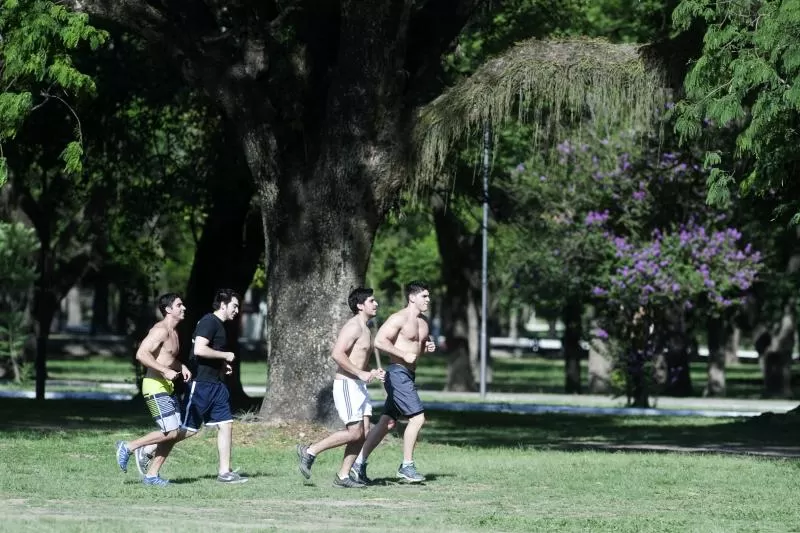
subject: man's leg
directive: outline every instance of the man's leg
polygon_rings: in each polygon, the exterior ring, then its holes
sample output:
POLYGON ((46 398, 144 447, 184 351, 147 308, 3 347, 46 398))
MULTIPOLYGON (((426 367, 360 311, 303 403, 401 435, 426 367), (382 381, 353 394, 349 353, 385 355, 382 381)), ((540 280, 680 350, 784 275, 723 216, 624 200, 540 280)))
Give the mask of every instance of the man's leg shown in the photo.
POLYGON ((423 412, 409 418, 404 434, 403 449, 403 463, 413 463, 413 454, 419 433, 425 421, 425 416, 423 412))
POLYGON ((381 442, 388 432, 388 428, 393 419, 387 415, 382 415, 377 424, 373 426, 367 436, 356 461, 358 463, 365 463, 370 454, 374 449, 381 442))
POLYGON ((231 471, 231 459, 232 437, 232 422, 218 424, 218 436, 217 440, 219 459, 219 475, 226 474, 231 471))
POLYGON ((350 443, 357 441, 362 439, 364 434, 362 422, 355 422, 348 425, 345 430, 340 430, 326 437, 320 441, 308 447, 307 452, 314 456, 324 451, 350 443))
POLYGON ((339 478, 343 479, 349 476, 349 473, 364 442, 363 437, 351 442, 348 442, 345 448, 344 455, 341 468, 338 474, 339 478))
POLYGON ((149 463, 146 474, 147 477, 154 477, 158 476, 161 468, 167 457, 176 443, 186 439, 196 434, 198 432, 192 432, 182 428, 169 433, 175 433, 175 437, 171 440, 160 443, 157 445, 154 456, 149 463))

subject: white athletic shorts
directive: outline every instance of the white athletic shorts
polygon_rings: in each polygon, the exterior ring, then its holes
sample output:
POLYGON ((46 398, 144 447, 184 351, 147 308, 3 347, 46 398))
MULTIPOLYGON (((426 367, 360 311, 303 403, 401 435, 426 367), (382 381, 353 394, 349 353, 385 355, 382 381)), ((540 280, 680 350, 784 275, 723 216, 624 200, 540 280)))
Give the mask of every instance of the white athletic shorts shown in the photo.
POLYGON ((365 381, 349 379, 335 379, 333 385, 333 393, 334 403, 340 418, 346 425, 348 424, 362 421, 364 416, 371 416, 372 412, 372 408, 365 381))

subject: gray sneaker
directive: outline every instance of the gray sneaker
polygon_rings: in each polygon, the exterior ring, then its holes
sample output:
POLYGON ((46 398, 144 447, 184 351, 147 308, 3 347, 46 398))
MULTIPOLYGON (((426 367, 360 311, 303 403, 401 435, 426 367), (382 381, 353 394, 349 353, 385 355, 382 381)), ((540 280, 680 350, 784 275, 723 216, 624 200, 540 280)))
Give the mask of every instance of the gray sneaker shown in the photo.
POLYGON ((425 481, 426 479, 423 475, 419 474, 416 469, 414 463, 407 465, 401 465, 397 473, 397 477, 402 480, 409 483, 417 483, 425 481))
POLYGON ((337 473, 334 477, 333 486, 339 488, 366 488, 366 484, 355 481, 349 476, 342 480, 337 473))
POLYGON ((145 452, 144 447, 139 447, 134 452, 135 460, 137 468, 141 476, 145 477, 151 461, 152 457, 145 452))
POLYGON ((222 483, 231 484, 236 484, 248 482, 249 478, 244 477, 240 476, 237 472, 233 471, 228 472, 217 477, 217 481, 222 483))
POLYGON ((352 480, 358 483, 367 484, 372 483, 372 480, 367 477, 366 471, 367 467, 367 463, 365 462, 358 465, 354 464, 351 468, 349 473, 352 480))
POLYGON ((311 476, 311 468, 315 460, 315 456, 309 455, 308 450, 309 446, 305 445, 297 445, 296 450, 299 460, 299 470, 302 475, 308 480, 311 476))

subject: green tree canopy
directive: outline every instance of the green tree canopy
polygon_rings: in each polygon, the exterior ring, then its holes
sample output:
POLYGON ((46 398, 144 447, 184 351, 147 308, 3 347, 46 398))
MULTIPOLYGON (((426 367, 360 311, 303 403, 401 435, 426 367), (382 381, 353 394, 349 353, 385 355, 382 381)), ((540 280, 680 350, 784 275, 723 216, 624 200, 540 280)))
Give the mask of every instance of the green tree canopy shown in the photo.
MULTIPOLYGON (((0 187, 4 184, 7 178, 6 158, 3 154, 3 145, 14 138, 21 124, 32 111, 51 101, 57 101, 65 104, 75 95, 94 92, 95 87, 91 77, 75 68, 71 53, 81 45, 87 45, 95 50, 106 39, 106 33, 89 26, 87 15, 70 11, 60 3, 44 0, 3 0, 0 4, 0 80, 2 87, 0 94, 0 187)), ((82 152, 79 119, 75 116, 75 137, 63 150, 62 157, 68 171, 80 170, 82 152)))

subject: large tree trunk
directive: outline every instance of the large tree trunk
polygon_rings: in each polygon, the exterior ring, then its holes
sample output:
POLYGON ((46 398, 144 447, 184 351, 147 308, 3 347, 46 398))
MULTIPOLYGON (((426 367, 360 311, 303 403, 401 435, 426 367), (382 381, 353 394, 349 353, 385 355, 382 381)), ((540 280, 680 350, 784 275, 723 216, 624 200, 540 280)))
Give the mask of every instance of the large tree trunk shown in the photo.
POLYGON ((569 394, 575 393, 580 395, 581 391, 581 369, 582 349, 580 345, 582 334, 582 313, 583 307, 580 302, 575 299, 570 299, 565 306, 563 311, 564 323, 565 327, 563 337, 563 353, 565 365, 565 392, 569 394))
POLYGON ((271 420, 328 420, 334 415, 331 395, 332 371, 329 356, 336 332, 349 313, 344 301, 351 288, 363 281, 376 228, 408 178, 405 173, 409 159, 410 127, 416 106, 434 94, 442 54, 462 28, 480 0, 417 3, 406 0, 345 0, 317 5, 269 3, 219 10, 198 2, 158 4, 136 0, 121 3, 89 0, 74 5, 98 16, 126 25, 171 54, 189 82, 204 89, 234 126, 257 189, 265 231, 269 327, 267 339, 268 387, 261 413, 271 420))

